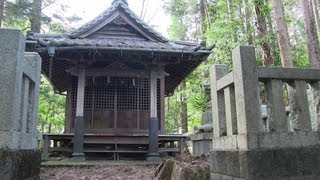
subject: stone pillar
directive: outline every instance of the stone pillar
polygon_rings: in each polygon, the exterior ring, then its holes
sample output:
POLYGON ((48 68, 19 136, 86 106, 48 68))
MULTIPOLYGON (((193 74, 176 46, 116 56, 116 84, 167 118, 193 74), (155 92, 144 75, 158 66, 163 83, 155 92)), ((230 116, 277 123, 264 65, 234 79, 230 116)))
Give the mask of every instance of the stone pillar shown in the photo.
POLYGON ((83 148, 84 138, 84 105, 85 85, 86 78, 85 74, 85 70, 83 67, 79 69, 78 78, 77 98, 77 100, 76 115, 74 123, 74 144, 73 153, 72 155, 74 160, 85 160, 84 152, 83 148))
MULTIPOLYGON (((319 163, 320 152, 319 133, 311 130, 311 123, 308 106, 306 88, 307 90, 307 83, 316 83, 304 79, 303 76, 299 77, 304 72, 310 76, 315 75, 313 71, 303 70, 272 68, 260 68, 256 67, 255 51, 253 47, 245 46, 239 46, 233 52, 233 72, 221 78, 211 87, 220 87, 220 89, 211 89, 215 92, 216 103, 213 103, 213 114, 218 113, 230 114, 226 116, 227 122, 227 134, 223 135, 219 132, 213 138, 213 148, 210 152, 210 163, 211 179, 247 179, 251 180, 262 179, 319 179, 320 170, 319 163), (297 106, 299 110, 298 130, 294 132, 289 132, 284 109, 283 96, 283 82, 289 83, 291 87, 295 90, 297 106), (262 131, 262 120, 260 116, 259 93, 259 81, 265 85, 266 97, 268 103, 269 115, 268 117, 271 121, 269 131, 262 131), (235 108, 238 131, 228 130, 228 127, 234 126, 234 110, 235 108), (220 103, 219 93, 224 92, 224 108, 220 103), (263 72, 265 71, 269 72, 267 76, 263 72), (231 97, 234 92, 236 97, 231 97), (286 72, 292 72, 287 75, 286 72), (236 101, 235 106, 233 98, 236 101)), ((220 126, 220 120, 213 119, 215 126, 220 126)), ((218 132, 222 129, 218 127, 218 132)), ((320 76, 318 80, 313 80, 319 82, 320 76)))
POLYGON ((36 179, 40 171, 40 152, 38 149, 38 140, 37 123, 39 87, 41 72, 41 61, 40 56, 36 53, 25 53, 25 38, 19 30, 0 29, 0 62, 1 66, 0 71, 0 142, 0 179, 36 179))
POLYGON ((159 120, 157 116, 157 78, 158 74, 157 72, 157 68, 152 68, 150 72, 150 111, 149 130, 149 152, 147 156, 147 160, 153 161, 154 160, 160 160, 160 156, 158 148, 158 135, 159 127, 158 129, 159 121, 158 123, 159 120))
POLYGON ((214 138, 218 138, 225 134, 226 132, 226 122, 225 105, 224 92, 222 91, 218 91, 217 88, 217 81, 221 78, 228 73, 228 69, 227 65, 213 65, 210 71, 211 85, 211 98, 212 108, 214 113, 212 113, 213 125, 213 134, 214 138))
POLYGON ((260 111, 258 81, 258 76, 256 64, 255 52, 254 47, 248 46, 239 46, 232 51, 232 55, 234 70, 234 83, 236 88, 235 93, 237 111, 238 131, 240 133, 254 133, 261 132, 262 124, 258 119, 261 119, 260 111))

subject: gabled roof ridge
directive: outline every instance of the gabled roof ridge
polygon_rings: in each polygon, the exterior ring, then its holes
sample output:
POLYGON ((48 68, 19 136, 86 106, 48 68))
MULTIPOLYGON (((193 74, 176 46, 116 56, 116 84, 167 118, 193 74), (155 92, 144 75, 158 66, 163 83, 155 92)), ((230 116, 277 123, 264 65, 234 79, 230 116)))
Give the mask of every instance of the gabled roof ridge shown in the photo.
MULTIPOLYGON (((97 17, 90 21, 86 23, 77 29, 75 31, 71 32, 70 38, 74 38, 78 36, 79 34, 87 29, 94 24, 95 24, 99 21, 101 21, 104 17, 110 13, 115 10, 116 5, 112 5, 112 6, 108 8, 97 16, 97 17)), ((117 3, 118 6, 119 2, 119 0, 117 3)))
POLYGON ((27 34, 27 38, 32 38, 30 39, 37 38, 62 38, 69 37, 70 35, 70 33, 49 33, 45 34, 39 33, 31 32, 27 34))
POLYGON ((119 1, 124 2, 122 3, 126 3, 124 4, 128 6, 128 4, 127 0, 113 0, 112 5, 116 3, 119 3, 119 1))
POLYGON ((112 14, 117 8, 121 8, 134 20, 144 29, 146 30, 159 40, 164 42, 168 42, 169 40, 156 31, 156 30, 147 24, 131 10, 125 2, 122 1, 124 0, 116 0, 118 1, 113 1, 112 6, 107 9, 104 11, 94 19, 90 21, 71 33, 70 38, 75 38, 91 27, 96 25, 100 22, 106 17, 112 14))

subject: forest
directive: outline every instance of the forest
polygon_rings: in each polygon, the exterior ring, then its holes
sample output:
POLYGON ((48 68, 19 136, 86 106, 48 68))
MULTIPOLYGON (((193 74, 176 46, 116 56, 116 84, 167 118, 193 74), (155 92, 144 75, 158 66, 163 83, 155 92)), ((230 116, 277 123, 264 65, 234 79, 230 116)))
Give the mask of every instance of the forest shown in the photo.
MULTIPOLYGON (((202 114, 210 100, 205 90, 209 83, 209 68, 214 64, 226 64, 232 69, 231 52, 239 44, 255 46, 256 51, 257 63, 262 66, 270 66, 308 68, 320 68, 319 34, 320 30, 320 0, 315 0, 164 0, 164 6, 162 7, 172 20, 168 30, 169 38, 173 40, 194 41, 210 47, 214 47, 212 55, 181 83, 172 96, 166 98, 166 133, 180 132, 184 133, 192 131, 194 127, 201 123, 202 114)), ((0 0, 0 27, 21 29, 25 34, 30 32, 53 33, 62 33, 74 30, 73 24, 82 19, 75 15, 70 16, 64 15, 69 10, 62 0, 0 0), (48 16, 42 12, 50 6, 58 6, 60 11, 48 16)), ((42 77, 40 90, 39 119, 39 131, 43 133, 61 133, 64 129, 65 96, 61 94, 56 94, 46 78, 42 77)), ((141 13, 137 13, 142 19, 150 0, 128 0, 129 3, 142 3, 141 13)))

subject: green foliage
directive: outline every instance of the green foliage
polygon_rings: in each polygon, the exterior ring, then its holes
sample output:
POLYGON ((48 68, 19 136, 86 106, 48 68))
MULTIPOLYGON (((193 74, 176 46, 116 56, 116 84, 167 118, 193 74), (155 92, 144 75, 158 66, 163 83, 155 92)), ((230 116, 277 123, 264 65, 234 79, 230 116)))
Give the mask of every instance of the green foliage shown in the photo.
POLYGON ((62 133, 64 129, 65 115, 65 96, 57 94, 54 92, 52 87, 49 83, 47 79, 45 79, 42 75, 41 82, 40 90, 39 103, 39 110, 38 115, 39 121, 38 126, 38 130, 43 133, 62 133))
POLYGON ((184 16, 188 7, 188 1, 186 0, 165 0, 165 2, 166 6, 164 7, 167 13, 168 13, 172 16, 180 17, 184 16))
MULTIPOLYGON (((33 0, 14 0, 10 1, 6 1, 4 11, 3 23, 3 27, 7 28, 11 28, 20 29, 25 35, 30 31, 31 25, 32 10, 33 6, 32 7, 33 0)), ((55 13, 50 16, 45 15, 45 13, 42 13, 41 21, 42 23, 42 31, 47 31, 51 33, 60 33, 65 32, 72 29, 70 25, 71 24, 81 20, 81 18, 75 15, 71 16, 66 16, 62 14, 67 11, 68 7, 64 5, 62 0, 42 0, 42 10, 50 6, 61 6, 60 11, 55 13)))
POLYGON ((31 28, 31 24, 29 20, 29 18, 31 15, 32 1, 30 0, 17 0, 13 1, 6 1, 4 11, 3 23, 3 27, 20 29, 22 31, 26 34, 29 29, 31 28))
POLYGON ((170 26, 168 32, 169 30, 169 34, 171 38, 171 39, 176 40, 180 40, 187 36, 188 27, 187 24, 184 24, 180 21, 182 21, 179 17, 173 16, 172 19, 173 23, 170 26))
MULTIPOLYGON (((205 25, 206 29, 205 34, 200 35, 206 42, 207 46, 215 45, 214 51, 207 61, 201 64, 187 79, 187 88, 184 90, 187 95, 189 130, 201 123, 201 115, 204 110, 208 100, 204 92, 203 85, 209 83, 209 69, 212 64, 227 64, 231 69, 232 65, 231 53, 234 48, 240 44, 247 44, 248 37, 252 35, 254 39, 254 45, 256 48, 257 62, 258 66, 263 64, 263 52, 261 47, 261 41, 267 41, 272 49, 272 54, 275 61, 275 66, 281 66, 281 62, 279 50, 277 42, 277 38, 271 3, 265 3, 260 7, 262 15, 266 18, 268 31, 268 39, 262 39, 258 37, 255 10, 253 5, 253 1, 248 1, 247 7, 251 13, 250 23, 253 27, 249 32, 245 31, 244 7, 241 1, 232 1, 231 12, 229 12, 227 1, 223 0, 207 0, 208 5, 207 9, 208 13, 207 21, 205 25)), ((197 27, 201 26, 201 22, 192 20, 192 17, 199 17, 199 12, 198 1, 193 1, 189 3, 185 0, 165 0, 166 4, 166 11, 171 15, 172 21, 169 31, 171 38, 184 40, 193 39, 197 34, 197 29, 189 27, 197 27)), ((309 62, 307 50, 306 33, 304 26, 303 15, 298 1, 288 0, 284 0, 285 17, 288 28, 294 65, 297 67, 308 68, 309 62)), ((179 95, 181 92, 177 90, 174 96, 169 99, 170 108, 167 114, 167 126, 174 127, 167 130, 176 130, 180 124, 173 124, 179 121, 179 95)), ((259 3, 266 2, 263 0, 255 0, 259 3)))
POLYGON ((166 124, 166 133, 174 133, 179 131, 180 124, 178 123, 181 122, 181 119, 179 115, 180 105, 178 93, 175 93, 173 96, 169 97, 166 98, 166 114, 165 118, 166 124))

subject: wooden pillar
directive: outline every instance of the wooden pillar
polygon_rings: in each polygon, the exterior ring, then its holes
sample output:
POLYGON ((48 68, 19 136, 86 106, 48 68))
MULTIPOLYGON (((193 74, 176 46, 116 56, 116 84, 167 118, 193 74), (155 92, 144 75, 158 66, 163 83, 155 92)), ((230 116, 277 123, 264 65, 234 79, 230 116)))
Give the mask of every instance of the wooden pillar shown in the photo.
POLYGON ((77 96, 77 100, 76 115, 74 125, 74 145, 73 152, 72 156, 77 159, 80 160, 84 160, 84 153, 83 149, 84 137, 84 105, 85 85, 85 69, 81 68, 82 69, 79 69, 78 79, 77 96))
POLYGON ((152 67, 150 71, 150 110, 149 129, 149 152, 147 156, 147 160, 151 160, 152 161, 156 160, 160 160, 160 155, 158 151, 159 151, 158 142, 158 122, 159 120, 157 116, 157 79, 158 75, 157 70, 159 70, 155 67, 152 67))
POLYGON ((165 132, 165 82, 164 67, 161 68, 160 81, 160 102, 161 100, 160 105, 160 111, 161 131, 160 131, 163 135, 165 132))
POLYGON ((72 120, 73 122, 72 115, 72 110, 73 112, 72 103, 72 93, 75 93, 73 92, 72 91, 72 84, 73 84, 71 80, 71 78, 69 75, 68 78, 67 83, 68 81, 67 88, 66 104, 65 113, 65 133, 71 133, 71 129, 73 128, 72 125, 72 120))

